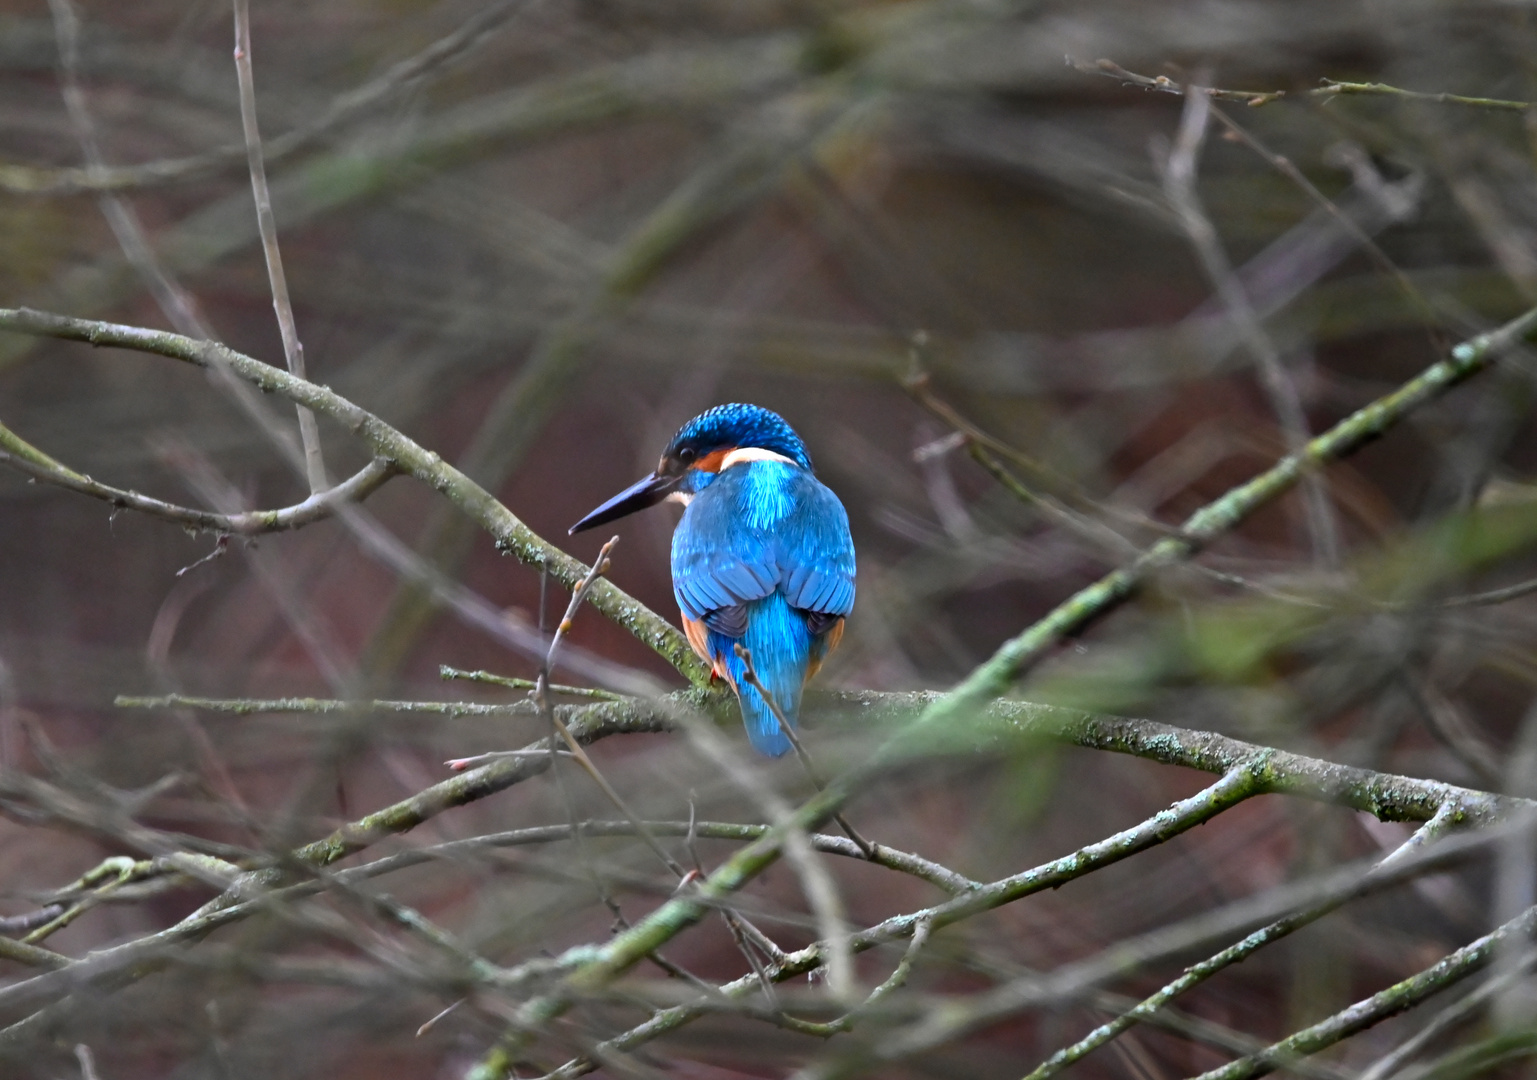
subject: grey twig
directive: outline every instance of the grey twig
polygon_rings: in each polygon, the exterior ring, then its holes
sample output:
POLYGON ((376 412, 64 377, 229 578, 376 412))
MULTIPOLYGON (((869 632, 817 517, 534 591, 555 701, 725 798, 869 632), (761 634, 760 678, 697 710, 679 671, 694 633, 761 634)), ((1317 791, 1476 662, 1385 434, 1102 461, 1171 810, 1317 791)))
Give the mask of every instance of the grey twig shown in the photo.
MULTIPOLYGON (((190 336, 212 338, 193 298, 166 269, 156 255, 137 214, 127 200, 105 189, 98 197, 98 204, 127 260, 134 268, 166 316, 177 329, 190 336)), ((79 44, 80 20, 71 0, 49 0, 59 46, 62 88, 67 113, 86 161, 84 174, 88 181, 99 183, 109 172, 97 138, 95 126, 79 76, 79 44)))
MULTIPOLYGON (((354 89, 341 93, 310 119, 265 143, 264 159, 269 165, 314 144, 321 136, 371 110, 467 56, 500 27, 531 6, 531 0, 498 0, 480 9, 459 28, 354 89)), ((247 158, 247 146, 242 142, 199 154, 129 165, 51 168, 6 163, 0 170, 0 187, 18 195, 66 195, 84 192, 120 192, 203 178, 247 158)))
POLYGON ((1262 1051, 1201 1074, 1196 1080, 1245 1080, 1284 1068, 1291 1059, 1321 1051, 1358 1032, 1409 1009, 1486 967, 1504 944, 1529 937, 1537 927, 1537 907, 1534 907, 1420 972, 1270 1046, 1262 1051))
MULTIPOLYGON (((1265 330, 1245 288, 1234 271, 1213 224, 1202 205, 1196 185, 1197 164, 1205 138, 1212 105, 1207 95, 1187 92, 1179 131, 1164 163, 1164 189, 1208 279, 1246 345, 1277 418, 1289 456, 1301 456, 1306 450, 1309 432, 1301 398, 1277 348, 1265 330)), ((1336 565, 1340 555, 1337 531, 1326 488, 1314 471, 1302 476, 1307 519, 1315 557, 1327 568, 1336 565)))
MULTIPOLYGON (((1068 63, 1082 73, 1109 76, 1127 84, 1181 96, 1191 89, 1211 99, 1237 102, 1253 107, 1263 106, 1288 97, 1288 91, 1244 91, 1202 86, 1186 86, 1165 76, 1152 77, 1136 74, 1107 59, 1087 63, 1068 57, 1068 63)), ((1327 99, 1342 95, 1382 96, 1441 104, 1450 104, 1501 111, 1524 112, 1534 107, 1530 102, 1476 97, 1444 93, 1426 93, 1407 90, 1386 84, 1349 82, 1325 78, 1319 86, 1302 92, 1299 96, 1327 99)))
MULTIPOLYGON (((257 118, 251 47, 249 0, 233 0, 235 48, 234 55, 238 79, 241 117, 259 231, 275 309, 289 372, 300 379, 307 378, 302 344, 298 336, 280 251, 257 118)), ((301 405, 297 409, 306 470, 312 495, 318 495, 328 487, 319 439, 318 426, 313 412, 301 405)))
POLYGON ((116 707, 133 709, 188 708, 240 716, 273 714, 353 715, 372 712, 421 713, 452 717, 533 715, 537 710, 531 701, 497 704, 462 702, 320 699, 314 698, 250 699, 213 699, 173 694, 155 697, 119 696, 113 700, 116 707))
MULTIPOLYGON (((515 689, 535 690, 539 684, 534 680, 499 675, 482 670, 468 671, 457 669, 447 665, 439 665, 439 676, 445 680, 459 680, 483 683, 515 689)), ((551 684, 547 688, 549 692, 566 696, 612 701, 622 700, 622 696, 600 689, 551 684)))
POLYGON ((610 567, 610 555, 620 537, 614 536, 603 545, 587 575, 574 588, 566 611, 551 638, 549 649, 534 692, 534 697, 539 709, 568 748, 571 754, 615 807, 629 820, 659 859, 680 879, 686 878, 686 872, 665 850, 599 770, 569 729, 550 705, 548 698, 548 674, 562 641, 573 625, 575 615, 595 583, 610 567))
POLYGON ((35 449, 0 424, 0 462, 34 479, 104 501, 117 508, 130 509, 190 528, 231 535, 250 536, 295 529, 332 516, 338 503, 363 501, 398 472, 392 463, 377 457, 353 476, 292 506, 271 510, 260 510, 226 514, 176 505, 134 491, 112 487, 71 469, 35 449))
POLYGON ((96 1069, 94 1056, 89 1047, 82 1042, 74 1046, 74 1053, 81 1069, 81 1080, 101 1080, 96 1069))
POLYGON ((1322 900, 1250 933, 1240 941, 1192 967, 1157 992, 1073 1044, 1058 1051, 1027 1075, 1025 1080, 1046 1080, 1117 1037, 1139 1022, 1146 1020, 1180 995, 1226 968, 1242 961, 1255 952, 1330 913, 1374 886, 1376 878, 1408 854, 1421 848, 1452 825, 1458 817, 1458 808, 1448 803, 1404 844, 1356 882, 1347 884, 1322 900))
MULTIPOLYGON (((774 943, 729 907, 722 906, 720 913, 739 951, 744 955, 762 987, 765 999, 771 1008, 778 1010, 777 996, 755 949, 754 945, 775 963, 783 954, 774 943), (750 940, 748 931, 750 926, 753 934, 750 940)), ((685 845, 693 864, 693 870, 680 882, 679 889, 684 889, 705 876, 706 872, 695 842, 698 835, 698 822, 694 797, 691 791, 685 845)))
MULTIPOLYGON (((783 713, 777 701, 757 675, 750 650, 739 643, 734 646, 735 654, 744 662, 744 677, 748 684, 760 694, 772 712, 781 731, 790 742, 801 764, 818 791, 826 787, 826 782, 817 770, 793 725, 783 713)), ((861 836, 841 813, 833 815, 833 819, 869 859, 875 859, 875 846, 861 836)))
MULTIPOLYGON (((684 711, 674 718, 696 748, 728 776, 760 809, 774 826, 771 835, 798 878, 823 938, 829 943, 828 987, 839 1000, 851 1000, 854 992, 854 975, 843 900, 829 873, 816 860, 808 837, 811 830, 831 815, 796 813, 763 778, 760 772, 742 759, 713 726, 684 711)), ((697 887, 713 898, 719 898, 715 891, 707 888, 724 874, 731 880, 730 860, 697 887)))
MULTIPOLYGON (((370 447, 375 456, 394 462, 401 472, 429 484, 493 537, 500 549, 530 564, 549 567, 553 578, 573 588, 589 569, 538 536, 491 495, 458 470, 367 411, 327 389, 216 343, 167 332, 47 314, 23 309, 0 309, 0 329, 114 346, 161 355, 225 373, 333 419, 370 447)), ((708 683, 708 670, 693 653, 681 634, 663 619, 609 583, 600 579, 591 589, 591 604, 664 656, 697 686, 708 683)))

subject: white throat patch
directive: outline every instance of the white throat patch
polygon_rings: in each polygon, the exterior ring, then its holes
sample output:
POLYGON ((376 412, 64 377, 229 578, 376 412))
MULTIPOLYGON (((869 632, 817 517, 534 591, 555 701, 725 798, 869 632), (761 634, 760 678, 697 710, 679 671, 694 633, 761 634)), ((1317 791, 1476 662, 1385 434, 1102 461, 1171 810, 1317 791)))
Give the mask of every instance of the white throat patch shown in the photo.
POLYGON ((733 450, 725 455, 720 464, 720 471, 723 472, 734 465, 757 461, 773 461, 793 465, 797 464, 793 459, 763 448, 753 447, 742 447, 733 450))

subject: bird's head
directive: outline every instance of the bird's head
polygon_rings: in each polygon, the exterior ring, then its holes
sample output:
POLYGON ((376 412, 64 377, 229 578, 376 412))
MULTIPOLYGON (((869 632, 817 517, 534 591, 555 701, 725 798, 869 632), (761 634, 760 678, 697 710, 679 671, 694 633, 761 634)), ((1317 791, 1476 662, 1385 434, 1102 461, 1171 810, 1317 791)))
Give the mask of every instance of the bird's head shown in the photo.
POLYGON ((689 420, 671 439, 653 473, 602 504, 569 529, 571 534, 606 523, 671 498, 686 502, 727 467, 753 460, 780 460, 811 471, 812 463, 803 441, 782 417, 767 409, 751 404, 728 404, 715 407, 689 420))

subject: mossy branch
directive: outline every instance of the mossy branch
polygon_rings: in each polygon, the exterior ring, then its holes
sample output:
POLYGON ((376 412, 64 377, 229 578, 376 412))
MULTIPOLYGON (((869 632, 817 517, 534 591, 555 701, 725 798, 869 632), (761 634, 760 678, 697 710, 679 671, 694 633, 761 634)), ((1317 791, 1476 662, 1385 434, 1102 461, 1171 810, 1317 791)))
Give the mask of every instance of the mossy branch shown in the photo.
MULTIPOLYGON (((928 750, 943 753, 991 753, 1048 741, 1131 755, 1161 763, 1221 775, 1262 758, 1255 781, 1261 792, 1288 795, 1363 811, 1385 821, 1429 821, 1447 806, 1457 807, 1456 823, 1487 824, 1523 808, 1537 811, 1537 802, 1441 782, 1348 766, 1219 734, 1157 722, 1014 700, 1000 700, 928 750)), ((542 771, 549 763, 538 755, 494 763, 451 778, 342 828, 331 838, 301 850, 301 857, 328 863, 365 845, 360 840, 408 830, 439 811, 498 792, 542 771)), ((161 698, 119 697, 117 705, 128 708, 188 707, 235 715, 304 712, 324 714, 374 710, 459 715, 528 714, 530 703, 359 702, 319 699, 209 699, 174 696, 161 698)), ((723 712, 719 695, 691 689, 650 701, 635 697, 561 709, 562 718, 584 745, 618 734, 671 730, 680 708, 708 713, 723 712)), ((802 706, 809 725, 832 724, 869 733, 900 729, 944 697, 938 692, 811 691, 802 706)))
MULTIPOLYGON (((204 367, 223 366, 264 392, 274 393, 337 422, 368 446, 372 454, 435 489, 492 536, 498 549, 531 566, 542 568, 568 588, 574 588, 590 569, 538 536, 499 501, 462 472, 366 410, 328 389, 214 342, 200 341, 175 333, 22 309, 0 309, 0 329, 155 354, 204 367)), ((709 672, 675 627, 607 580, 599 580, 591 591, 590 604, 663 656, 695 685, 706 685, 709 672)))
POLYGON ((1159 540, 1138 557, 1075 594, 997 650, 992 657, 972 671, 953 691, 935 702, 920 718, 919 727, 943 728, 961 722, 968 715, 1008 691, 1015 681, 1059 644, 1129 598, 1149 578, 1161 569, 1188 559, 1233 530, 1256 511, 1290 491, 1309 472, 1347 456, 1381 436, 1412 413, 1482 371, 1537 330, 1536 307, 1494 331, 1458 344, 1449 354, 1391 393, 1361 408, 1251 480, 1231 490, 1186 518, 1175 535, 1159 540))

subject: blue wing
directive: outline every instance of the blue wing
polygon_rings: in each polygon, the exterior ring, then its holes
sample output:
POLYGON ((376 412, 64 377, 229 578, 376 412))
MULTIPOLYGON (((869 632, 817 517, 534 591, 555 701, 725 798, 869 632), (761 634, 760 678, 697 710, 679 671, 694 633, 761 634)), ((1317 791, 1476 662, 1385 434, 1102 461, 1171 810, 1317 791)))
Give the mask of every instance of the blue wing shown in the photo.
POLYGON ((773 461, 754 461, 728 469, 695 493, 674 535, 672 553, 673 584, 690 642, 737 691, 750 740, 760 752, 779 757, 791 748, 769 703, 744 679, 745 663, 733 650, 738 642, 752 652, 755 671, 790 725, 795 725, 804 683, 841 635, 843 619, 854 606, 855 559, 846 513, 836 496, 805 469, 773 461))
MULTIPOLYGON (((809 472, 793 465, 759 460, 730 468, 694 496, 673 536, 672 571, 676 599, 686 618, 713 623, 710 628, 733 638, 745 632, 743 605, 779 591, 793 609, 833 618, 851 613, 855 596, 855 560, 846 511, 835 495, 809 472)), ((818 625, 831 625, 824 617, 818 625)))

